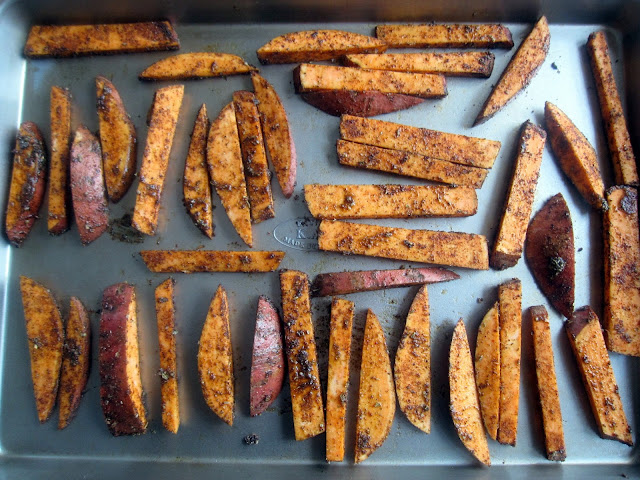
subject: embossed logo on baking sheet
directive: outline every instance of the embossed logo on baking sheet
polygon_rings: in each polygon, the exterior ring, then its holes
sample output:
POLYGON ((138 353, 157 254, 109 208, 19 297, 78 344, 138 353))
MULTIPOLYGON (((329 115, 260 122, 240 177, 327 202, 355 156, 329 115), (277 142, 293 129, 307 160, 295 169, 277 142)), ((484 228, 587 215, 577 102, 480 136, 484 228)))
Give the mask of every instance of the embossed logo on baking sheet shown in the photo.
POLYGON ((306 251, 311 251, 318 250, 318 228, 319 222, 313 218, 305 217, 300 217, 283 222, 275 228, 273 233, 275 238, 282 244, 291 248, 306 251))

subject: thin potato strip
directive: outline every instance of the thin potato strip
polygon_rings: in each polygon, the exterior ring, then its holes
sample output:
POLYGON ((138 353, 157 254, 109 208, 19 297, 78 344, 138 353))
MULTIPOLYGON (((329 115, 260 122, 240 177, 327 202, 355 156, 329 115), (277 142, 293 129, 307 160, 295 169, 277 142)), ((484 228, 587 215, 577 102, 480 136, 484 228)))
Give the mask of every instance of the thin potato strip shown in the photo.
POLYGON ((161 381, 162 422, 165 429, 173 433, 177 433, 180 425, 179 399, 178 394, 176 338, 174 294, 175 279, 169 278, 156 287, 155 292, 156 322, 157 320, 160 366, 159 374, 161 381))
POLYGON ((69 90, 52 85, 50 93, 51 150, 50 157, 47 224, 49 233, 58 235, 68 230, 70 213, 69 209, 70 201, 68 189, 69 177, 69 166, 71 135, 71 95, 69 90))
POLYGON ((284 252, 278 251, 222 251, 190 250, 148 250, 140 252, 142 258, 150 271, 158 273, 185 273, 208 272, 266 272, 275 271, 284 257, 284 252))
POLYGON ((489 435, 492 439, 497 440, 499 420, 500 386, 500 344, 499 321, 499 305, 497 301, 485 315, 478 329, 475 356, 475 375, 483 421, 489 435))
POLYGON ((513 42, 510 30, 502 25, 494 24, 431 24, 411 25, 380 25, 376 27, 376 36, 392 48, 414 47, 419 48, 503 48, 509 49, 513 47, 513 42))

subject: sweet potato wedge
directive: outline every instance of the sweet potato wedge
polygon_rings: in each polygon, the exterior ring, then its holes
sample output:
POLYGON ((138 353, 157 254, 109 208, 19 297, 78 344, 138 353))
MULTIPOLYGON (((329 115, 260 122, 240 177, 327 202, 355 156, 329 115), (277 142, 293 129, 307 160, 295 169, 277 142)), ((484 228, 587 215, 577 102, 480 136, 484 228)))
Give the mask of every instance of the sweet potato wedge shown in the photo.
POLYGON ((78 25, 36 25, 31 27, 24 49, 24 55, 30 58, 69 57, 86 55, 146 52, 164 50, 177 50, 180 46, 178 37, 170 22, 164 21, 148 22, 113 24, 78 25))
POLYGON ((140 179, 137 189, 136 200, 132 222, 132 226, 142 233, 148 235, 154 235, 156 231, 161 198, 167 169, 177 123, 184 93, 184 85, 175 85, 158 89, 155 93, 150 115, 149 127, 139 175, 140 179))
POLYGON ((341 139, 349 141, 420 154, 459 164, 487 168, 491 168, 496 158, 501 146, 500 142, 475 137, 471 137, 410 126, 374 119, 368 119, 349 115, 345 115, 341 118, 340 127, 341 139))
POLYGON ((106 189, 104 182, 104 172, 100 144, 98 139, 84 126, 80 126, 75 133, 71 148, 70 169, 70 183, 74 214, 80 238, 83 245, 87 245, 101 236, 108 229, 109 213, 106 189))
POLYGON ((478 329, 475 356, 475 376, 483 422, 489 435, 493 440, 497 439, 499 423, 500 383, 500 344, 499 321, 499 305, 497 301, 485 315, 478 329))
POLYGON ((209 408, 225 422, 229 425, 233 426, 235 400, 234 395, 234 383, 233 360, 229 321, 229 311, 226 292, 220 284, 211 302, 199 341, 198 356, 198 369, 201 386, 204 398, 209 408))
POLYGON ((143 401, 144 396, 140 373, 137 316, 137 304, 135 286, 125 283, 118 283, 106 288, 103 293, 100 323, 99 348, 100 393, 102 409, 108 429, 115 436, 145 434, 147 426, 146 410, 143 401))
POLYGON ((49 171, 48 210, 47 222, 49 234, 58 235, 69 229, 70 205, 70 199, 68 186, 69 180, 69 163, 71 139, 71 95, 68 89, 52 86, 50 92, 51 149, 49 171))
POLYGON ((616 440, 633 447, 632 434, 623 407, 614 373, 605 344, 600 325, 599 319, 590 307, 586 306, 576 310, 571 318, 565 324, 570 343, 575 356, 600 434, 603 438, 616 440))
POLYGON ((595 150, 584 136, 567 116, 556 106, 549 102, 545 102, 545 121, 549 142, 554 153, 557 158, 562 169, 587 202, 600 211, 605 208, 604 194, 605 190, 604 184, 599 167, 597 156, 595 150))
POLYGON ((66 428, 75 415, 80 403, 89 375, 91 356, 91 327, 88 314, 83 304, 76 297, 72 297, 70 301, 69 317, 66 325, 59 390, 58 392, 59 414, 58 430, 66 428))
POLYGON ((551 334, 547 312, 544 306, 535 306, 528 309, 531 317, 536 371, 536 377, 542 414, 546 450, 548 459, 554 461, 564 461, 566 456, 561 409, 556 376, 554 357, 552 346, 551 334))
POLYGON ((399 185, 330 185, 308 184, 304 186, 305 201, 313 217, 323 219, 388 218, 437 217, 460 217, 474 215, 477 211, 477 196, 475 190, 469 187, 421 186, 399 185))
POLYGON ((37 412, 39 421, 43 423, 50 417, 55 405, 63 356, 64 333, 61 315, 54 297, 49 289, 27 277, 21 275, 20 284, 30 358, 31 374, 37 412))
POLYGON ((98 113, 100 133, 100 138, 104 168, 105 182, 109 200, 115 203, 122 199, 129 189, 133 181, 136 172, 137 154, 137 137, 135 127, 125 109, 122 99, 112 83, 102 76, 97 76, 96 81, 97 109, 98 113))
POLYGON ((184 204, 188 213, 198 228, 209 238, 214 237, 213 208, 208 168, 206 162, 206 146, 209 127, 209 120, 207 116, 206 106, 204 103, 198 112, 193 129, 183 175, 183 190, 184 204))
POLYGON ((548 201, 533 218, 528 228, 525 246, 525 257, 529 266, 538 285, 547 298, 556 309, 567 318, 571 317, 574 309, 575 285, 575 255, 573 231, 570 212, 562 194, 558 193, 548 201))
POLYGON ((326 424, 326 458, 327 462, 336 461, 340 462, 344 460, 345 446, 346 413, 349 383, 349 368, 351 356, 351 345, 354 308, 353 302, 337 298, 333 298, 331 308, 329 347, 329 360, 327 386, 326 424))
POLYGON ((607 137, 609 149, 614 170, 616 183, 620 185, 639 186, 639 180, 636 162, 624 113, 613 73, 609 51, 604 31, 597 31, 590 35, 587 44, 587 48, 594 77, 607 137))
POLYGON ((142 80, 184 80, 226 76, 241 74, 247 74, 256 69, 244 61, 241 57, 232 54, 207 52, 194 52, 170 56, 154 63, 145 69, 138 77, 142 80))
POLYGON ((361 463, 383 444, 390 432, 396 408, 396 399, 392 369, 384 333, 376 315, 368 309, 363 341, 356 427, 355 463, 361 463))
POLYGON ((340 252, 344 254, 355 254, 394 259, 484 270, 488 269, 488 250, 486 238, 482 235, 452 232, 393 228, 339 221, 322 220, 319 227, 319 250, 340 252))
POLYGON ((160 367, 159 374, 161 381, 162 422, 165 429, 175 434, 179 430, 180 421, 177 370, 176 333, 174 295, 175 279, 169 278, 155 288, 155 303, 158 334, 160 367))
POLYGON ((545 131, 528 121, 523 124, 521 129, 519 143, 511 180, 497 234, 493 246, 491 257, 491 267, 500 270, 516 266, 523 252, 527 230, 537 185, 546 137, 545 131))
POLYGON ((429 302, 426 284, 419 290, 414 299, 408 313, 403 333, 399 342, 394 365, 394 377, 399 407, 413 425, 428 434, 431 429, 431 394, 432 390, 431 375, 431 346, 429 302))
POLYGON ((423 103, 426 99, 408 95, 393 93, 385 93, 374 90, 363 91, 347 90, 324 90, 300 93, 300 97, 307 103, 330 115, 338 117, 345 114, 349 114, 364 117, 370 117, 406 109, 423 103))
POLYGON ((308 439, 325 431, 325 422, 316 348, 309 295, 309 287, 307 275, 299 271, 287 270, 280 273, 285 345, 288 365, 295 437, 298 441, 308 439))
POLYGON ((150 271, 157 273, 185 273, 208 272, 268 272, 276 270, 286 253, 280 251, 223 251, 191 250, 149 250, 140 252, 142 258, 150 271))
POLYGON ((454 330, 450 349, 449 360, 450 409, 455 427, 459 437, 466 448, 481 462, 487 466, 491 465, 489 449, 483 426, 470 349, 464 322, 460 318, 454 330))
POLYGON ((387 44, 373 37, 350 32, 335 30, 309 30, 284 34, 273 39, 258 49, 257 54, 258 58, 262 64, 289 63, 295 63, 322 60, 329 60, 350 53, 381 52, 387 50, 387 44))
POLYGON ((24 122, 20 126, 16 139, 11 179, 5 217, 5 230, 9 242, 16 247, 20 247, 30 232, 38 215, 45 194, 47 161, 43 137, 35 123, 31 122, 24 122))
POLYGON ((377 25, 376 30, 376 37, 384 42, 391 48, 413 47, 418 48, 504 48, 509 49, 513 47, 512 35, 508 28, 497 24, 426 24, 420 25, 410 24, 408 25, 377 25))
POLYGON ((275 400, 281 392, 286 372, 284 350, 280 317, 274 305, 266 296, 260 295, 258 302, 254 335, 250 383, 250 416, 257 416, 264 412, 275 400))
POLYGON ((343 60, 346 65, 369 69, 408 72, 440 74, 447 76, 455 76, 489 78, 492 72, 495 56, 489 52, 456 52, 440 53, 431 52, 427 53, 394 53, 372 54, 356 54, 346 55, 343 60))
POLYGON ((608 208, 604 213, 603 224, 605 250, 604 255, 604 319, 605 338, 608 349, 615 352, 640 357, 640 242, 638 230, 638 210, 637 191, 631 187, 613 187, 607 191, 606 197, 608 208))
POLYGON ((234 228, 245 243, 250 247, 252 246, 252 231, 249 202, 244 174, 241 150, 234 106, 232 102, 225 106, 211 126, 207 141, 207 164, 212 183, 234 228))
POLYGON ((520 92, 527 87, 543 63, 549 50, 550 38, 549 28, 546 17, 542 16, 529 34, 521 44, 499 79, 475 120, 474 126, 483 123, 492 117, 520 92))
POLYGON ((477 189, 481 188, 488 173, 488 169, 462 165, 410 152, 372 146, 344 140, 337 140, 337 147, 338 157, 340 164, 353 167, 379 171, 455 185, 466 186, 477 189))

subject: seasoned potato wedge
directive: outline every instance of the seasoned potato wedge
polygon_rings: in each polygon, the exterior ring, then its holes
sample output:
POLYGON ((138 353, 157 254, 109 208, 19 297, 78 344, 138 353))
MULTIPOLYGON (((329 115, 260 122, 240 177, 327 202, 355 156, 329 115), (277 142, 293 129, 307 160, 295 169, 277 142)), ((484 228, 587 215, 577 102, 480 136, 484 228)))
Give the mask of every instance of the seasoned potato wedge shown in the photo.
POLYGON ((393 93, 385 93, 374 90, 361 91, 351 90, 323 90, 300 93, 300 97, 307 103, 330 115, 338 117, 345 114, 355 115, 363 117, 370 117, 406 109, 423 103, 426 99, 408 95, 393 93))
POLYGON ((500 388, 500 357, 499 304, 497 301, 485 315, 478 329, 475 356, 475 375, 483 421, 489 435, 493 440, 497 439, 499 420, 500 388))
POLYGON ((494 24, 426 24, 420 25, 411 24, 407 25, 380 25, 376 27, 376 36, 392 48, 414 47, 419 48, 504 48, 509 49, 513 47, 513 42, 510 30, 502 25, 494 24))
POLYGON ((20 285, 31 364, 31 374, 38 417, 39 421, 43 423, 50 417, 55 405, 63 356, 64 333, 61 315, 54 297, 48 289, 28 277, 20 276, 20 285))
POLYGON ((142 80, 184 80, 226 76, 240 74, 247 74, 256 69, 245 62, 241 57, 232 54, 207 52, 194 52, 192 53, 178 54, 163 59, 147 67, 138 77, 142 80))
POLYGON ((160 368, 159 373, 161 384, 162 423, 166 430, 177 434, 180 422, 177 370, 176 336, 174 295, 175 279, 169 278, 155 288, 155 298, 156 318, 158 333, 160 368))
POLYGON ((187 250, 147 250, 139 253, 150 271, 158 273, 185 273, 208 272, 266 272, 275 271, 286 254, 281 251, 243 251, 187 250))
POLYGON ((68 185, 69 181, 69 163, 71 140, 71 95, 68 89, 52 85, 50 94, 51 151, 50 156, 47 224, 49 233, 53 235, 58 235, 68 230, 70 221, 70 201, 68 185))

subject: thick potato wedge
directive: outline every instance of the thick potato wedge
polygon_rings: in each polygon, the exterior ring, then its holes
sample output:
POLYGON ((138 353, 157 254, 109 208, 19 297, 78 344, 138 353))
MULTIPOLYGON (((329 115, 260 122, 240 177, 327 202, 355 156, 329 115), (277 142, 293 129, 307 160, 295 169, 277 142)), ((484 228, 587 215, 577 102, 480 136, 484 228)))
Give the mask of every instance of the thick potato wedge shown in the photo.
POLYGON ((140 179, 138 186, 135 207, 131 225, 143 234, 154 235, 156 231, 161 198, 167 169, 177 123, 184 93, 184 85, 175 85, 159 89, 155 92, 150 117, 146 143, 139 175, 140 179))
POLYGON ((457 52, 439 53, 432 52, 428 53, 394 53, 372 54, 356 54, 346 55, 343 60, 346 65, 369 69, 405 72, 440 74, 447 76, 456 76, 489 78, 492 72, 495 56, 489 52, 457 52))
POLYGON ((184 80, 226 76, 240 74, 247 74, 257 69, 246 63, 240 56, 224 53, 200 52, 173 55, 156 62, 145 69, 138 77, 142 80, 184 80))
POLYGON ((383 42, 372 37, 350 32, 335 30, 310 30, 290 33, 276 37, 258 49, 257 54, 258 58, 262 64, 289 63, 296 63, 337 58, 349 53, 384 52, 388 46, 383 42))
POLYGON ((68 185, 69 181, 69 163, 71 140, 71 95, 68 89, 52 85, 50 94, 51 151, 50 156, 47 224, 49 233, 53 235, 58 235, 68 230, 70 222, 70 201, 68 185))
POLYGON ((340 462, 344 460, 345 446, 346 413, 349 383, 349 368, 351 356, 351 345, 354 308, 353 302, 337 298, 332 299, 330 327, 328 376, 327 383, 326 428, 326 458, 327 462, 336 461, 340 462))
POLYGON ((109 200, 116 203, 126 194, 132 183, 136 172, 137 152, 137 137, 135 127, 125 109, 122 99, 112 83, 102 76, 97 76, 96 83, 97 107, 100 131, 100 138, 104 168, 105 180, 109 200))
POLYGON ((599 167, 598 160, 595 150, 584 136, 567 116, 556 106, 549 102, 545 102, 545 121, 549 142, 555 155, 559 162, 562 169, 588 203, 598 210, 603 210, 606 206, 604 198, 605 187, 599 167))
POLYGON ((376 37, 384 42, 391 48, 413 47, 418 48, 504 48, 509 49, 513 47, 513 42, 510 30, 502 25, 494 24, 429 24, 417 25, 411 24, 409 25, 380 25, 376 27, 376 37))
POLYGON ((274 170, 283 194, 287 198, 291 197, 295 185, 297 166, 296 151, 286 113, 277 92, 265 79, 255 72, 251 72, 251 76, 257 102, 257 106, 260 117, 266 149, 272 166, 274 170))
POLYGON ((268 272, 275 271, 286 254, 281 251, 218 251, 196 250, 147 250, 139 253, 150 271, 157 273, 185 273, 208 272, 268 272))
POLYGON ((525 257, 529 266, 538 285, 547 298, 558 311, 567 318, 571 317, 574 308, 575 286, 575 255, 573 231, 570 212, 562 194, 558 193, 548 201, 543 207, 533 218, 528 228, 525 246, 525 257))
POLYGON ((368 309, 363 341, 356 427, 355 463, 361 463, 383 444, 390 432, 396 408, 396 399, 392 369, 384 333, 376 315, 368 309))
POLYGON ((445 76, 434 74, 399 72, 366 69, 328 65, 304 63, 298 66, 293 73, 294 85, 298 93, 329 90, 374 91, 392 94, 403 94, 415 96, 422 98, 441 98, 447 94, 445 76))
POLYGON ((347 90, 323 90, 300 93, 300 97, 307 103, 330 115, 338 117, 345 114, 349 114, 364 117, 370 117, 406 109, 423 103, 426 99, 408 95, 393 93, 385 93, 374 90, 363 91, 347 90))
POLYGON ((24 55, 31 58, 66 57, 100 54, 110 54, 144 52, 164 50, 177 50, 180 46, 178 37, 170 22, 161 21, 159 22, 149 22, 91 25, 36 25, 31 27, 24 49, 24 55))
POLYGON ((604 31, 597 31, 590 35, 587 44, 587 48, 595 81, 610 152, 614 169, 616 184, 625 185, 639 186, 639 180, 636 162, 621 102, 613 73, 609 51, 604 31))
POLYGON ((319 250, 340 252, 344 254, 354 254, 419 262, 484 270, 488 269, 488 248, 486 238, 482 235, 452 232, 393 228, 339 221, 322 220, 319 227, 319 250))
POLYGON ((264 141, 262 133, 258 110, 256 106, 257 101, 255 95, 248 91, 237 91, 232 95, 236 114, 236 118, 248 195, 252 222, 259 223, 275 216, 273 201, 270 182, 271 174, 268 167, 264 141))
POLYGON ((66 326, 59 391, 58 392, 59 416, 58 429, 66 428, 75 415, 80 403, 89 375, 91 356, 91 328, 89 316, 83 304, 75 297, 71 297, 69 316, 66 326))
POLYGON ((491 168, 496 158, 501 146, 500 142, 410 126, 374 119, 368 119, 349 115, 345 115, 341 118, 340 127, 341 139, 349 141, 420 154, 459 164, 487 168, 491 168))
POLYGON ((537 384, 542 414, 546 450, 548 459, 554 461, 564 461, 566 456, 561 409, 556 376, 554 357, 552 346, 551 334, 547 312, 544 306, 534 306, 529 309, 529 315, 531 315, 537 384))
POLYGON ((452 217, 472 216, 477 212, 477 196, 475 190, 469 187, 421 186, 398 185, 330 185, 308 184, 304 186, 305 199, 310 212, 315 218, 326 219, 391 218, 431 217, 437 216, 452 217))
POLYGON ((451 162, 409 152, 367 145, 349 141, 337 140, 338 159, 342 165, 379 171, 455 185, 466 186, 477 189, 481 188, 488 173, 488 169, 462 165, 451 162))
POLYGON ((500 347, 500 390, 498 440, 500 443, 515 446, 517 435, 520 388, 521 338, 522 310, 522 286, 520 280, 513 279, 499 285, 499 313, 500 347))
POLYGON ((43 137, 34 122, 23 122, 20 127, 16 139, 11 179, 5 217, 5 230, 9 242, 16 247, 20 247, 30 232, 38 215, 45 194, 47 161, 43 137))
POLYGON ((234 383, 233 360, 229 321, 229 310, 226 292, 220 284, 211 302, 199 341, 198 356, 198 371, 204 399, 213 412, 229 425, 233 426, 235 400, 234 395, 234 383))
POLYGON ((70 169, 70 183, 74 214, 80 238, 83 245, 87 245, 101 236, 108 229, 109 213, 106 188, 104 182, 104 172, 100 144, 98 139, 84 126, 80 126, 75 133, 71 148, 70 169))
POLYGON ((176 335, 174 295, 175 279, 169 278, 155 288, 155 303, 158 334, 160 367, 159 374, 161 381, 162 422, 165 429, 175 434, 179 431, 180 420, 177 371, 176 335))
POLYGON ((316 349, 309 294, 309 287, 307 275, 299 271, 287 270, 280 273, 285 346, 287 356, 295 436, 298 441, 308 439, 325 431, 325 422, 316 349))
POLYGON ((38 417, 39 421, 43 423, 50 417, 55 405, 63 356, 64 333, 61 315, 54 297, 48 289, 28 277, 20 276, 20 285, 31 364, 31 374, 38 417))
POLYGON ((266 297, 261 295, 258 301, 253 346, 250 383, 250 416, 260 415, 273 403, 280 393, 282 388, 286 371, 282 332, 280 317, 274 304, 266 297))
POLYGON ((499 305, 497 301, 485 315, 478 329, 475 356, 475 375, 483 421, 489 435, 493 440, 497 439, 499 423, 500 383, 500 344, 499 321, 499 305))
POLYGON ((491 465, 489 449, 483 426, 470 349, 464 322, 460 318, 454 330, 450 349, 449 360, 450 409, 455 427, 459 437, 466 448, 481 462, 487 466, 491 465))
POLYGON ((340 295, 391 288, 427 284, 454 280, 460 278, 458 274, 440 267, 427 267, 418 269, 406 268, 391 270, 351 271, 327 273, 317 275, 311 287, 311 295, 318 297, 340 295))
POLYGON ((497 234, 493 246, 491 257, 491 267, 500 270, 516 266, 523 252, 528 225, 532 210, 546 138, 546 132, 539 127, 527 121, 521 128, 519 143, 511 180, 497 234))
POLYGON ((426 284, 419 290, 414 299, 408 313, 404 330, 399 342, 394 365, 394 377, 399 407, 413 425, 426 433, 430 433, 431 427, 431 394, 432 390, 431 375, 431 345, 429 303, 426 284))
POLYGON ((616 440, 633 447, 631 429, 626 418, 614 374, 601 330, 599 319, 590 307, 586 306, 576 310, 571 318, 565 324, 570 343, 575 356, 600 434, 603 438, 616 440))
POLYGON ((627 355, 640 356, 640 240, 638 230, 638 211, 637 190, 631 187, 612 187, 606 194, 608 208, 604 213, 603 224, 605 250, 604 255, 604 326, 606 343, 609 350, 627 355))
POLYGON ((543 63, 549 50, 550 38, 549 28, 546 17, 542 16, 529 34, 521 44, 509 63, 474 121, 474 126, 483 123, 492 117, 520 92, 527 87, 543 63))
POLYGON ((235 110, 233 102, 225 106, 211 126, 207 141, 207 164, 212 183, 234 228, 245 243, 250 247, 252 246, 252 231, 249 202, 243 168, 242 156, 237 127, 235 110))
POLYGON ((204 103, 198 112, 193 129, 183 175, 183 190, 184 204, 195 225, 209 238, 214 237, 213 209, 210 182, 206 161, 206 146, 209 127, 209 120, 207 116, 206 106, 204 103))
POLYGON ((126 283, 118 283, 106 288, 103 293, 100 323, 99 346, 100 395, 102 408, 107 426, 114 436, 142 434, 146 432, 147 424, 146 410, 143 401, 144 397, 140 373, 136 292, 134 286, 126 283))

